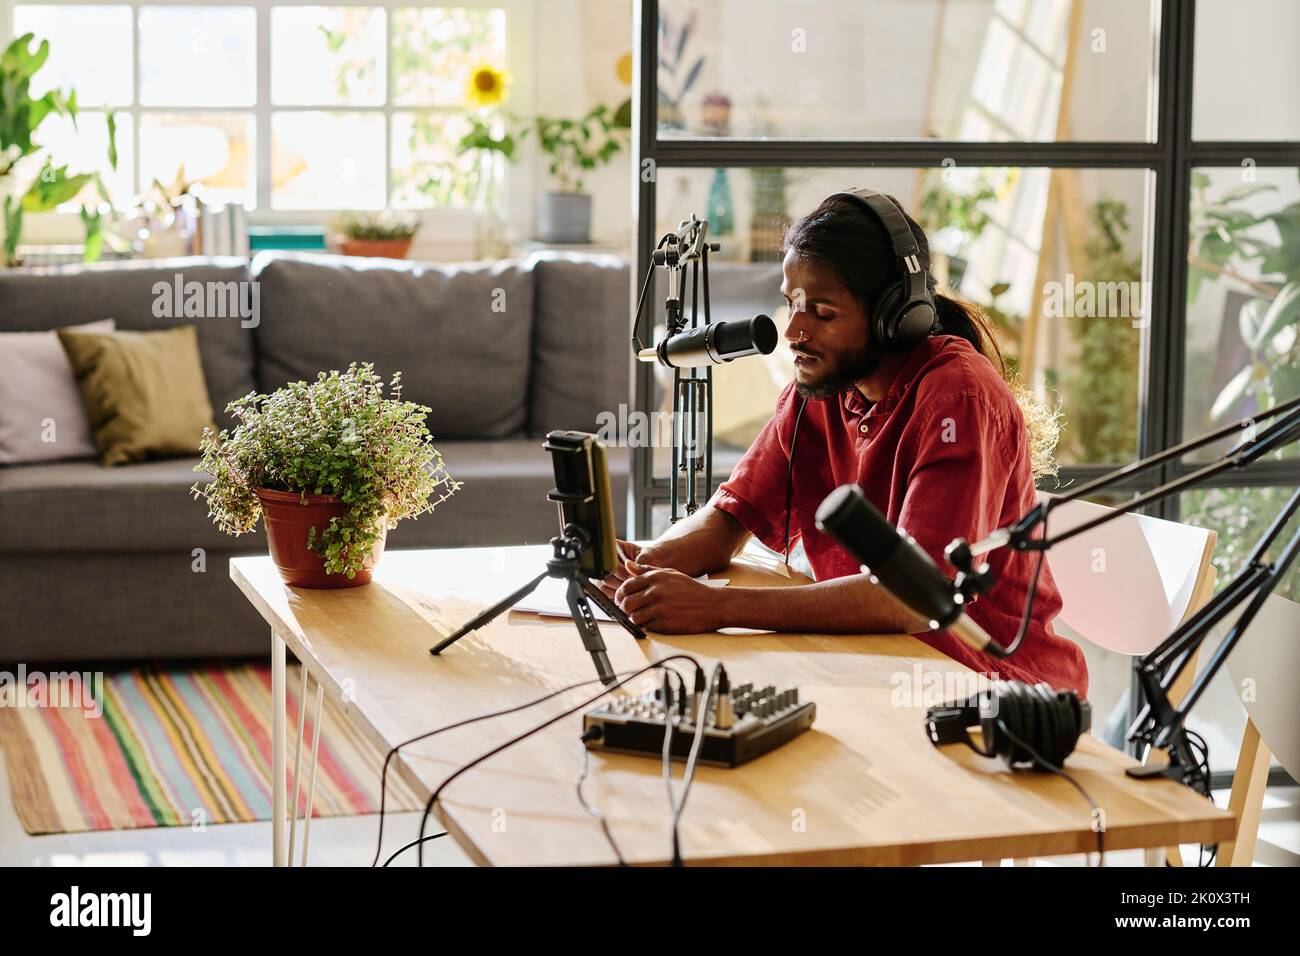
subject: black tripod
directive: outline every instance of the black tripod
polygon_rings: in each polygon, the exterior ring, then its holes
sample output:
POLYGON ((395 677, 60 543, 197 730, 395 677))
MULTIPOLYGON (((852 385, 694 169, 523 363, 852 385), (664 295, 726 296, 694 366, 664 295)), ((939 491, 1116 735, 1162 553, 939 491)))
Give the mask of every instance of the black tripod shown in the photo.
POLYGON ((590 606, 588 598, 637 639, 645 639, 645 633, 594 584, 581 567, 580 558, 588 543, 588 535, 580 526, 571 523, 564 526, 562 534, 551 539, 554 554, 547 562, 547 570, 473 619, 453 634, 430 649, 430 654, 437 655, 464 636, 487 624, 531 593, 548 577, 567 580, 567 602, 580 635, 595 664, 598 675, 604 684, 613 685, 616 681, 598 625, 590 606))

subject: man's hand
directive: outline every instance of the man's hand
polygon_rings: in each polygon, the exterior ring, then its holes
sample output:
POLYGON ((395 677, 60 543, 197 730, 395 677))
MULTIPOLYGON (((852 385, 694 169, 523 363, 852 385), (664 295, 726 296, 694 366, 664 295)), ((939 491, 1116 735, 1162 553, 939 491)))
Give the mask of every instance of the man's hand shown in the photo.
POLYGON ((637 625, 659 633, 671 634, 712 632, 723 626, 721 607, 724 599, 719 590, 702 583, 681 572, 665 568, 654 568, 635 561, 627 561, 629 575, 616 590, 614 597, 616 603, 637 625))
POLYGON ((614 598, 616 590, 634 574, 626 568, 629 561, 648 567, 660 567, 664 565, 654 550, 654 544, 643 546, 619 539, 617 543, 617 548, 622 559, 613 572, 597 584, 608 597, 614 598))

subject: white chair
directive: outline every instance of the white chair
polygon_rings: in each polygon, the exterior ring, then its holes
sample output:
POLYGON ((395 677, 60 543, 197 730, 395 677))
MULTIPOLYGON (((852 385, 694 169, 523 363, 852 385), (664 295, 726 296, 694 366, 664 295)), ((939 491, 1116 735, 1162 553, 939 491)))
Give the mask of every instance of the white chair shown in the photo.
MULTIPOLYGON (((1059 618, 1073 631, 1101 648, 1129 656, 1144 656, 1209 599, 1216 575, 1211 558, 1217 535, 1213 531, 1145 515, 1129 513, 1050 548, 1047 559, 1064 603, 1059 618)), ((1056 537, 1091 520, 1112 513, 1113 509, 1082 500, 1059 504, 1047 519, 1049 537, 1056 537)))
MULTIPOLYGON (((1228 659, 1227 668, 1248 716, 1228 806, 1238 818, 1237 840, 1219 845, 1217 866, 1250 866, 1253 860, 1271 757, 1274 753, 1292 778, 1300 780, 1300 695, 1295 694, 1295 679, 1300 673, 1300 605, 1273 593, 1269 596, 1228 659)), ((1220 633, 1226 633, 1236 615, 1220 626, 1220 633)))

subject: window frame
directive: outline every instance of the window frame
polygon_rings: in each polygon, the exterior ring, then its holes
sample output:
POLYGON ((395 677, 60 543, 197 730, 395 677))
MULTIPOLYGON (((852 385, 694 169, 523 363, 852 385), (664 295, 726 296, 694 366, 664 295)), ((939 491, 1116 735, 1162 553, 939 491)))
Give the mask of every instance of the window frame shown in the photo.
MULTIPOLYGON (((133 169, 130 176, 134 194, 140 194, 144 186, 140 174, 140 116, 151 114, 245 114, 253 117, 256 207, 248 213, 250 224, 325 224, 340 213, 354 210, 339 208, 311 210, 273 209, 271 203, 271 120, 273 113, 316 112, 378 113, 384 116, 384 190, 386 209, 392 197, 392 118, 394 113, 446 111, 446 107, 424 107, 395 104, 392 99, 392 9, 418 7, 499 8, 506 12, 506 64, 513 78, 509 107, 514 112, 531 114, 535 97, 533 36, 534 5, 526 0, 339 0, 335 2, 316 0, 15 0, 12 6, 106 6, 129 7, 132 12, 131 51, 131 105, 85 107, 84 113, 114 112, 131 116, 133 169), (255 41, 256 101, 252 106, 149 106, 140 104, 139 37, 139 10, 150 6, 179 7, 246 7, 254 9, 256 25, 255 41), (375 7, 384 9, 387 42, 385 95, 383 104, 335 106, 276 106, 271 101, 271 10, 275 7, 309 7, 313 6, 375 7)), ((510 218, 532 215, 530 182, 534 178, 526 156, 512 170, 507 164, 503 195, 510 218)), ((402 208, 412 214, 461 217, 474 214, 468 207, 402 208)), ((0 42, 7 44, 14 36, 12 7, 0 21, 0 42)), ((70 225, 79 222, 75 214, 47 214, 67 220, 70 225)))
MULTIPOLYGON (((636 199, 636 247, 629 293, 630 316, 656 240, 656 182, 640 176, 648 160, 654 170, 687 167, 939 167, 946 158, 964 166, 1044 166, 1060 168, 1123 167, 1145 169, 1154 179, 1150 233, 1145 267, 1152 284, 1151 322, 1139 387, 1139 457, 1149 456, 1182 442, 1184 422, 1187 257, 1191 173, 1200 166, 1241 166, 1248 158, 1258 167, 1296 168, 1300 143, 1292 141, 1194 141, 1192 135, 1193 56, 1196 15, 1196 0, 1156 0, 1152 7, 1154 37, 1152 118, 1154 142, 1001 142, 842 140, 659 139, 657 126, 658 0, 638 0, 634 13, 634 64, 633 183, 636 199)), ((629 538, 649 537, 655 506, 669 502, 669 480, 654 474, 653 449, 632 448, 629 488, 629 538)), ((1199 487, 1272 487, 1300 485, 1300 460, 1267 461, 1221 475, 1199 487)), ((1196 464, 1171 462, 1115 486, 1137 494, 1194 471, 1196 464)), ((653 368, 633 361, 631 408, 644 411, 654 407, 653 368)), ((1114 471, 1116 465, 1062 465, 1059 486, 1075 485, 1114 471)), ((1180 518, 1178 494, 1143 509, 1149 514, 1172 520, 1180 518)), ((1135 717, 1140 694, 1135 678, 1130 697, 1130 723, 1135 717)))

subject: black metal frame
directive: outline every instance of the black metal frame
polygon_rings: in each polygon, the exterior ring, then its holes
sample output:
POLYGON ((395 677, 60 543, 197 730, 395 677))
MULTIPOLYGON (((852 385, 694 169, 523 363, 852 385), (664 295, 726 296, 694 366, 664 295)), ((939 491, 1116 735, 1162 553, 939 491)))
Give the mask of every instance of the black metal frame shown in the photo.
MULTIPOLYGON (((1300 144, 1293 142, 1193 142, 1191 124, 1195 0, 1155 0, 1158 12, 1156 143, 1074 142, 1022 143, 823 141, 774 141, 682 139, 660 141, 656 134, 658 0, 639 0, 636 12, 635 118, 633 132, 637 225, 635 276, 645 275, 655 240, 656 182, 642 171, 676 167, 763 166, 839 167, 937 167, 947 158, 967 167, 985 165, 1147 169, 1156 177, 1148 269, 1153 287, 1147 358, 1141 387, 1138 458, 1145 457, 1179 443, 1183 437, 1189 184, 1192 170, 1201 166, 1239 166, 1248 158, 1258 167, 1295 166, 1300 144)), ((629 534, 647 536, 654 505, 667 500, 667 479, 653 475, 653 449, 633 448, 629 510, 629 534)), ((1263 461, 1215 481, 1214 487, 1292 485, 1300 482, 1300 461, 1263 461)), ((646 411, 653 406, 653 381, 649 368, 634 362, 632 407, 646 411)), ((1132 491, 1146 490, 1187 473, 1195 464, 1170 463, 1131 483, 1132 491)), ((1111 465, 1062 467, 1060 483, 1073 484, 1113 470, 1111 465)), ((1175 498, 1150 507, 1149 514, 1177 520, 1179 503, 1175 498)))

